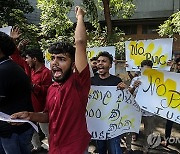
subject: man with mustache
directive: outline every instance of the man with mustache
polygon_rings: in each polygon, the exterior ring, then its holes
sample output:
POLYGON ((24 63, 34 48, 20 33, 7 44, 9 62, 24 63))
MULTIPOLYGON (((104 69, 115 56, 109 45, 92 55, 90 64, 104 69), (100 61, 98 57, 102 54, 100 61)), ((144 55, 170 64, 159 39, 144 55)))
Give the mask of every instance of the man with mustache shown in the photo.
MULTIPOLYGON (((117 77, 118 76, 111 75, 109 71, 112 66, 113 58, 113 56, 107 52, 106 51, 104 52, 100 52, 98 56, 97 57, 97 64, 98 72, 95 76, 91 78, 91 83, 92 85, 101 86, 118 86, 118 88, 123 89, 127 86, 122 82, 121 78, 117 77)), ((107 154, 107 152, 113 154, 122 154, 122 151, 120 145, 120 136, 118 136, 108 140, 97 140, 97 145, 99 154, 107 154)))
POLYGON ((85 116, 86 108, 90 86, 90 77, 89 66, 87 60, 86 49, 87 39, 85 25, 83 20, 84 18, 84 11, 80 7, 76 7, 75 11, 77 20, 77 23, 75 33, 75 49, 71 44, 62 42, 55 43, 48 49, 51 54, 51 65, 52 75, 55 82, 49 87, 47 96, 45 109, 43 113, 25 112, 27 111, 17 113, 11 116, 14 118, 18 118, 27 119, 32 121, 43 122, 49 122, 49 154, 84 154, 87 150, 88 145, 90 140, 90 135, 87 130, 86 120, 85 116))

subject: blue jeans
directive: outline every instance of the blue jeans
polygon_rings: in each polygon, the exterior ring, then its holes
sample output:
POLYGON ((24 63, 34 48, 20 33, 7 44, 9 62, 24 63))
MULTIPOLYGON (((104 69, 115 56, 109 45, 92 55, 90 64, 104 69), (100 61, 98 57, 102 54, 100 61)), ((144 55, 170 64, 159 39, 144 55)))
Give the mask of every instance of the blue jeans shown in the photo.
POLYGON ((109 140, 97 140, 97 143, 99 154, 107 154, 107 150, 108 150, 108 154, 122 154, 122 151, 120 145, 120 136, 118 136, 109 140))
POLYGON ((0 154, 30 154, 31 152, 31 142, 32 136, 34 131, 33 128, 31 128, 29 129, 23 133, 22 134, 18 134, 14 133, 10 136, 12 137, 6 138, 0 137, 0 154))

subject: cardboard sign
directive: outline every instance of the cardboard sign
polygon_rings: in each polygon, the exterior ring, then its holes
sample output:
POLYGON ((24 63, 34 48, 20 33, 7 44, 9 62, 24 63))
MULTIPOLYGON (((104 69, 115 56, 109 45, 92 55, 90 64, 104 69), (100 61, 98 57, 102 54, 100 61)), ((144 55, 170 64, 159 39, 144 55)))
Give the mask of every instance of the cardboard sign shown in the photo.
POLYGON ((136 100, 139 105, 143 109, 160 116, 164 118, 175 122, 180 124, 180 85, 179 83, 180 75, 179 73, 169 72, 151 69, 147 69, 142 71, 141 84, 139 88, 136 96, 136 100))
POLYGON ((1 28, 0 27, 0 31, 5 33, 10 36, 10 31, 11 33, 12 26, 9 26, 1 28))
POLYGON ((142 61, 147 59, 152 61, 153 63, 153 68, 156 69, 166 70, 169 71, 171 67, 167 66, 167 61, 172 59, 172 48, 173 40, 172 38, 168 38, 166 39, 162 39, 148 40, 130 41, 126 41, 125 43, 126 59, 128 66, 127 68, 126 66, 126 71, 139 71, 140 69, 141 63, 142 61))
POLYGON ((129 92, 127 89, 122 91, 123 90, 117 90, 117 87, 113 86, 91 86, 87 108, 86 115, 88 130, 92 136, 92 139, 101 140, 107 140, 115 137, 127 132, 134 132, 138 133, 139 131, 140 126, 141 122, 141 110, 134 100, 134 98, 129 92))

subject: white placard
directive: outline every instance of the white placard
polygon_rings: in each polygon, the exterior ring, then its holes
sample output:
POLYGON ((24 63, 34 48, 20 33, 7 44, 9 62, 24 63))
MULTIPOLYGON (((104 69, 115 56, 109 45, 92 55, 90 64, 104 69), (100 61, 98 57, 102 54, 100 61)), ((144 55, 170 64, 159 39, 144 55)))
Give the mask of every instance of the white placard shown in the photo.
POLYGON ((147 69, 142 71, 141 84, 139 88, 136 96, 136 100, 142 109, 146 110, 157 115, 175 122, 180 124, 180 83, 179 85, 180 74, 178 73, 169 72, 152 69, 147 69))
POLYGON ((87 110, 86 115, 88 130, 92 136, 92 139, 101 140, 107 140, 115 137, 127 132, 134 132, 139 133, 139 130, 141 122, 141 110, 134 100, 133 96, 131 95, 127 89, 122 91, 123 90, 117 90, 117 87, 113 86, 91 86, 91 89, 89 95, 87 110))
POLYGON ((0 31, 5 33, 10 36, 10 31, 11 33, 12 26, 9 26, 1 28, 0 27, 0 31))
POLYGON ((171 38, 166 38, 164 39, 145 40, 131 41, 126 41, 125 44, 126 59, 128 66, 127 68, 126 66, 126 71, 139 71, 141 62, 146 59, 151 60, 153 63, 153 68, 156 69, 166 70, 169 71, 171 67, 167 66, 167 61, 172 59, 172 49, 173 39, 171 38))

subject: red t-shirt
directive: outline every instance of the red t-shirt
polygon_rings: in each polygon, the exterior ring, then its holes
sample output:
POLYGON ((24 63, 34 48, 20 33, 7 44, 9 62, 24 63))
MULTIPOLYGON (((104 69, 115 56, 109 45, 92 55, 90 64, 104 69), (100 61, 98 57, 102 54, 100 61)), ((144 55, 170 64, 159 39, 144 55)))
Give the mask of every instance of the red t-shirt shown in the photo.
POLYGON ((33 69, 31 72, 31 81, 34 86, 33 85, 32 99, 32 103, 33 107, 36 112, 40 112, 43 111, 45 106, 46 100, 47 91, 49 87, 52 83, 52 80, 51 71, 43 65, 39 70, 35 72, 33 69))
POLYGON ((30 77, 31 75, 31 70, 29 66, 26 62, 20 55, 20 53, 18 49, 16 48, 15 52, 11 55, 12 60, 22 67, 27 75, 30 77))
POLYGON ((90 135, 87 130, 86 119, 85 115, 86 111, 86 107, 88 100, 88 95, 90 88, 90 74, 88 65, 80 74, 76 72, 72 74, 66 82, 62 84, 55 83, 49 87, 46 102, 45 112, 48 112, 49 116, 49 127, 50 135, 49 146, 50 144, 49 153, 52 154, 83 154, 88 146, 90 139, 90 135))

